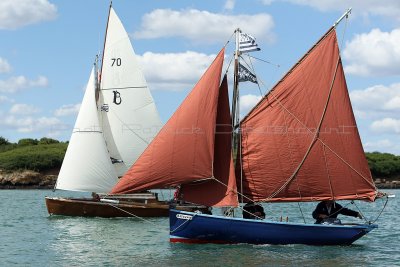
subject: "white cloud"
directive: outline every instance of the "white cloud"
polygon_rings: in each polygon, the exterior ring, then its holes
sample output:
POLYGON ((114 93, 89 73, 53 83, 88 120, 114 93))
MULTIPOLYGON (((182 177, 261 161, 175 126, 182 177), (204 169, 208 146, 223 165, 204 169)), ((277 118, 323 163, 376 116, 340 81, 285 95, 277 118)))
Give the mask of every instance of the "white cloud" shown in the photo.
POLYGON ((383 133, 392 133, 399 134, 400 132, 400 120, 398 120, 391 118, 383 118, 385 119, 375 121, 371 124, 371 128, 374 132, 383 133))
POLYGON ((59 108, 56 111, 55 109, 54 115, 58 117, 65 116, 74 115, 78 113, 81 105, 79 102, 78 104, 74 104, 64 105, 59 108))
POLYGON ((12 68, 11 69, 11 65, 8 62, 8 61, 0 57, 0 73, 6 73, 10 72, 12 68))
POLYGON ((11 108, 9 112, 10 114, 19 115, 27 115, 37 113, 40 111, 38 108, 32 105, 24 104, 14 104, 11 108))
POLYGON ((224 5, 224 9, 227 10, 233 10, 235 6, 235 0, 226 0, 225 4, 224 5))
POLYGON ((48 0, 0 0, 0 29, 16 29, 28 25, 44 21, 55 19, 57 15, 57 9, 55 5, 50 3, 48 0))
MULTIPOLYGON (((289 2, 295 4, 301 5, 308 6, 315 8, 321 11, 345 11, 347 8, 352 7, 354 13, 364 15, 362 16, 374 15, 378 15, 386 17, 390 17, 396 20, 399 20, 400 6, 400 1, 396 0, 381 0, 379 1, 373 0, 314 0, 280 0, 278 1, 289 2)), ((274 2, 276 2, 279 0, 263 0, 264 4, 268 5, 274 2)))
POLYGON ((43 76, 39 76, 36 80, 30 80, 28 79, 24 76, 17 76, 15 77, 11 77, 7 80, 0 80, 0 92, 10 93, 14 93, 21 90, 34 87, 46 87, 48 84, 48 80, 47 78, 43 76))
POLYGON ((379 29, 373 29, 371 32, 362 34, 357 34, 351 41, 346 43, 346 46, 343 52, 343 57, 347 60, 348 64, 345 68, 345 72, 363 76, 380 75, 400 75, 400 29, 396 29, 390 32, 383 32, 379 29))
POLYGON ((385 108, 392 110, 400 110, 400 95, 398 95, 396 96, 388 101, 389 102, 385 103, 385 108))
POLYGON ((190 51, 182 53, 167 53, 163 54, 148 52, 144 53, 142 56, 138 56, 138 58, 142 67, 147 80, 151 89, 156 90, 166 90, 177 91, 187 89, 191 89, 193 86, 199 79, 214 59, 216 55, 208 55, 190 51))
POLYGON ((28 116, 22 117, 18 117, 14 115, 9 115, 4 117, 0 121, 0 125, 2 129, 7 129, 16 130, 17 132, 24 133, 41 132, 45 132, 49 133, 67 129, 67 125, 61 121, 57 118, 53 117, 38 117, 40 118, 28 116))
POLYGON ((240 107, 240 114, 246 114, 260 101, 261 97, 262 96, 252 95, 254 94, 250 94, 246 95, 240 96, 240 101, 239 99, 240 107))
POLYGON ((197 43, 219 43, 223 44, 232 34, 235 29, 240 26, 243 31, 255 36, 259 39, 263 39, 271 42, 275 39, 272 30, 274 26, 273 18, 270 15, 265 13, 252 15, 227 15, 219 14, 193 9, 188 10, 176 11, 169 9, 157 9, 149 13, 144 15, 142 19, 141 30, 134 34, 136 38, 141 38, 145 39, 167 37, 183 37, 197 43))
POLYGON ((381 118, 385 116, 390 117, 399 117, 400 113, 400 83, 396 83, 389 86, 378 85, 361 90, 354 90, 350 92, 350 96, 356 115, 360 116, 360 118, 369 119, 374 119, 381 118))
POLYGON ((391 140, 387 139, 382 139, 382 140, 367 142, 363 144, 364 150, 367 151, 371 152, 374 151, 386 151, 397 154, 399 153, 400 145, 398 144, 393 143, 391 140))
POLYGON ((2 95, 0 95, 0 103, 4 103, 8 102, 13 103, 14 101, 14 99, 12 99, 6 96, 2 95))

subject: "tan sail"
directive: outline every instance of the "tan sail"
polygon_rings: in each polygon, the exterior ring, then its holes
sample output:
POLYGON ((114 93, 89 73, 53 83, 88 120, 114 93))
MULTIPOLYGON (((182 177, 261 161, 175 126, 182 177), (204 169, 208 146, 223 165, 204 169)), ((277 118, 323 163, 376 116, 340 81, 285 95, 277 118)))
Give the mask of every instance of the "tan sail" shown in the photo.
POLYGON ((332 28, 315 45, 260 102, 241 122, 242 133, 241 137, 242 165, 243 172, 238 171, 237 177, 243 176, 244 194, 250 199, 256 201, 314 201, 330 199, 342 200, 349 199, 363 199, 373 201, 377 194, 364 153, 350 101, 336 37, 336 30, 332 28))

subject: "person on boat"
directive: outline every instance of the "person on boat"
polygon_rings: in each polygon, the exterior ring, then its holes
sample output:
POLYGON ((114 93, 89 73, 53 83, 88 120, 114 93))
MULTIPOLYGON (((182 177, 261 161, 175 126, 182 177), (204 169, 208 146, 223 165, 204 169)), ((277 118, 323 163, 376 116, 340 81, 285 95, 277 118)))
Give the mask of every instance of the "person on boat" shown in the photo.
POLYGON ((256 204, 253 202, 248 202, 243 208, 243 218, 246 219, 263 219, 265 218, 265 214, 264 209, 260 204, 256 204))
POLYGON ((183 204, 184 200, 183 202, 183 193, 181 192, 181 188, 179 185, 176 189, 175 193, 174 191, 174 196, 173 201, 174 199, 175 203, 179 204, 183 204))
POLYGON ((312 214, 313 218, 316 219, 316 224, 320 224, 324 222, 324 220, 335 219, 336 219, 339 214, 355 217, 362 219, 362 215, 359 212, 343 207, 339 204, 332 200, 326 200, 328 201, 323 201, 318 204, 312 214))
POLYGON ((92 199, 95 201, 100 201, 100 197, 97 193, 93 192, 92 193, 92 199))

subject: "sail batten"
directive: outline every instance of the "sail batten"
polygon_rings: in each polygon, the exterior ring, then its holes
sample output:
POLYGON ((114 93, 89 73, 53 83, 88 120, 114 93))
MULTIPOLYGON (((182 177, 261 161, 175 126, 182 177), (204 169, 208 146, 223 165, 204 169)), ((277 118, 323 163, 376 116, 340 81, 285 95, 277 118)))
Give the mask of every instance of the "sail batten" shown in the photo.
POLYGON ((376 190, 367 164, 351 106, 334 28, 331 28, 309 51, 274 87, 242 121, 241 126, 244 194, 254 201, 314 201, 328 199, 363 199, 373 201, 376 195, 376 190))

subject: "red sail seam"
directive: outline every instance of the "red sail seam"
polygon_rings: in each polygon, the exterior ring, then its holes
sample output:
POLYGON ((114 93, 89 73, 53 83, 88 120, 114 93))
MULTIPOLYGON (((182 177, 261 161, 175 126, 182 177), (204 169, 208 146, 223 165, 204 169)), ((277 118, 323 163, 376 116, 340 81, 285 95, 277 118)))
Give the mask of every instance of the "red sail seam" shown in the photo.
MULTIPOLYGON (((290 138, 288 133, 286 133, 287 140, 289 153, 291 162, 291 166, 293 167, 295 166, 295 162, 293 160, 293 155, 290 144, 290 138)), ((297 189, 298 189, 300 200, 302 197, 301 192, 298 179, 296 179, 297 189)), ((284 111, 283 113, 284 120, 285 124, 285 127, 288 128, 288 125, 286 115, 284 111)))
POLYGON ((323 144, 322 143, 323 148, 324 158, 325 165, 328 178, 329 185, 333 200, 334 198, 335 200, 335 196, 333 190, 332 183, 329 171, 329 168, 327 160, 326 153, 325 145, 323 144))

